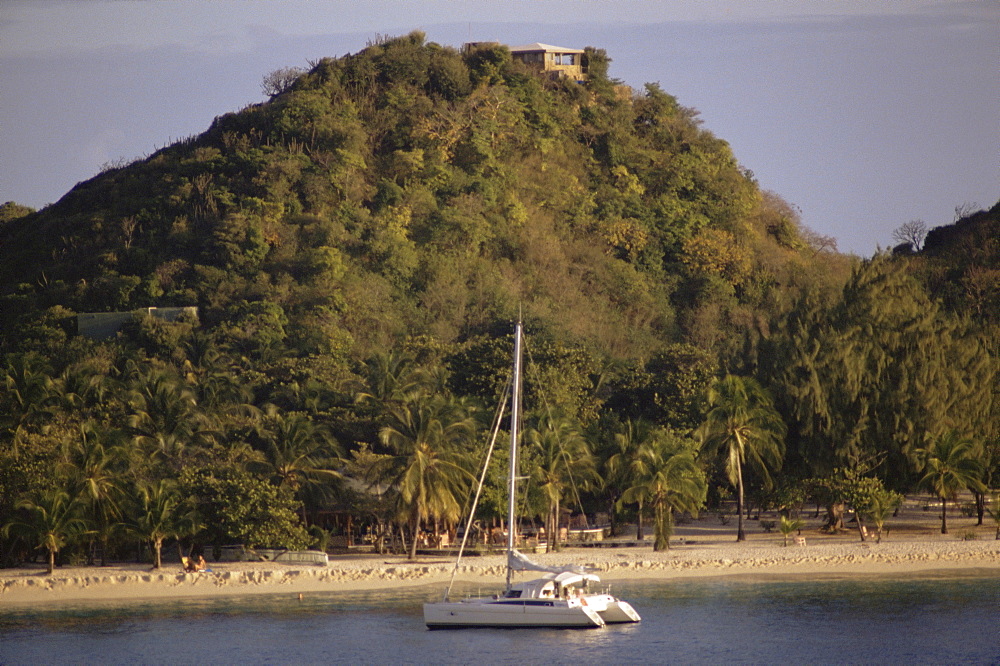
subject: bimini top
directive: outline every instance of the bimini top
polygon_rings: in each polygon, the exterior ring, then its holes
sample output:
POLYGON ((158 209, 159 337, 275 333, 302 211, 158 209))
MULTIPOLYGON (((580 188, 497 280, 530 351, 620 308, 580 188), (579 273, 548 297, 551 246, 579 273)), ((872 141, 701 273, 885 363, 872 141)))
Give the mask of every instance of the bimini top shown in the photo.
POLYGON ((571 571, 566 571, 556 575, 548 574, 542 578, 549 578, 561 587, 573 587, 582 585, 588 582, 600 582, 600 578, 596 574, 588 573, 579 573, 571 571))
POLYGON ((600 578, 593 574, 583 574, 572 572, 563 572, 559 574, 548 573, 540 578, 512 584, 511 588, 505 596, 509 598, 539 599, 560 598, 576 595, 570 589, 584 587, 589 582, 600 583, 600 578))
POLYGON ((546 565, 535 562, 516 549, 512 549, 508 554, 508 567, 515 571, 535 571, 546 572, 552 574, 561 574, 565 572, 572 572, 578 574, 583 574, 587 570, 583 567, 578 565, 572 565, 554 566, 546 565))

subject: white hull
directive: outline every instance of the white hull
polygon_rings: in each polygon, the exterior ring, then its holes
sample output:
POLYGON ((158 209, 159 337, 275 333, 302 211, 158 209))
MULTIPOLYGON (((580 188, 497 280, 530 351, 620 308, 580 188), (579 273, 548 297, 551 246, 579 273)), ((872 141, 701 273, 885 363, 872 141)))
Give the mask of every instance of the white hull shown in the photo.
POLYGON ((496 600, 484 599, 472 599, 456 602, 424 603, 424 619, 428 628, 493 627, 528 627, 591 628, 604 626, 605 621, 598 612, 583 605, 577 600, 561 600, 503 599, 496 600))
MULTIPOLYGON (((604 604, 604 610, 598 610, 598 614, 607 624, 640 622, 641 618, 631 605, 626 601, 614 598, 609 595, 592 595, 595 597, 599 597, 603 598, 604 604)), ((595 599, 593 601, 591 596, 586 596, 588 606, 598 606, 599 602, 595 599)))

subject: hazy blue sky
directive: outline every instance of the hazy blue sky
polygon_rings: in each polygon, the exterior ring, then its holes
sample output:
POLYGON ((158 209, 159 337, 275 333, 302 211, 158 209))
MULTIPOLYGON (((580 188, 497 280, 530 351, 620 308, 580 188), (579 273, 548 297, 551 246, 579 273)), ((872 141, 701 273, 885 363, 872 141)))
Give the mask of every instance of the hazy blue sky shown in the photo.
POLYGON ((760 183, 800 208, 806 226, 838 239, 840 250, 866 255, 891 244, 891 231, 908 220, 922 219, 931 227, 952 222, 955 207, 972 203, 988 208, 1000 199, 1000 1, 923 0, 868 2, 853 0, 624 0, 354 1, 146 0, 0 1, 0 202, 11 200, 37 207, 56 201, 77 182, 95 175, 103 163, 144 156, 176 139, 205 131, 215 116, 263 100, 259 82, 270 70, 361 50, 371 38, 423 29, 430 41, 458 47, 465 41, 495 40, 515 44, 538 41, 565 46, 605 48, 612 59, 611 75, 637 88, 651 81, 701 113, 705 127, 730 143, 741 163, 755 173, 760 183))

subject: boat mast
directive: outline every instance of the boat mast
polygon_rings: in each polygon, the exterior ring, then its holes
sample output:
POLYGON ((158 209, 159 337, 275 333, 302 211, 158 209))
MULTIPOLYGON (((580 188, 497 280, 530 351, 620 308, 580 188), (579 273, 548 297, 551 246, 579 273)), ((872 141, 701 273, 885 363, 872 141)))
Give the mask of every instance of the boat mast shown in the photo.
POLYGON ((514 362, 511 398, 510 443, 508 486, 508 519, 506 589, 510 591, 512 574, 510 559, 515 546, 516 514, 516 486, 518 466, 518 444, 520 425, 521 381, 521 360, 522 324, 519 318, 515 326, 514 345, 514 362))

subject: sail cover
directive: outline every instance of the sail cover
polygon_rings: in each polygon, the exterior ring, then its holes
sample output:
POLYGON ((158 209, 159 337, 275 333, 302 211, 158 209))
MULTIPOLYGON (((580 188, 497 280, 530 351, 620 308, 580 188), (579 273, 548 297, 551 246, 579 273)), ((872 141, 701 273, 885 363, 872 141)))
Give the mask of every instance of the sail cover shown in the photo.
POLYGON ((512 549, 508 554, 508 566, 515 571, 537 571, 558 574, 565 572, 571 572, 581 574, 587 573, 585 567, 577 565, 551 566, 540 564, 533 561, 516 549, 512 549))

